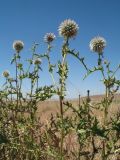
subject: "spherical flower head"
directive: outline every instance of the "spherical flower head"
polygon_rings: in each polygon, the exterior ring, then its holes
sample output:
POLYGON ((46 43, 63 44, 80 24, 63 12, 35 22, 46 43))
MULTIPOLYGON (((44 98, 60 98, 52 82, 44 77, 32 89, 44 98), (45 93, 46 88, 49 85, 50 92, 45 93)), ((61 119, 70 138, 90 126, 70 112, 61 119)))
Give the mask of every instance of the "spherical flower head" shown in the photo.
POLYGON ((3 77, 8 78, 10 74, 9 71, 5 70, 7 71, 5 71, 2 73, 3 77))
POLYGON ((106 60, 104 60, 104 64, 107 65, 109 62, 106 60))
POLYGON ((47 43, 51 43, 53 40, 54 42, 54 40, 56 37, 54 33, 46 33, 46 35, 44 37, 44 41, 47 43))
POLYGON ((40 58, 36 58, 38 59, 33 60, 33 64, 38 65, 39 65, 43 62, 42 61, 40 58))
POLYGON ((59 31, 59 35, 64 37, 66 39, 75 37, 77 34, 79 29, 78 25, 74 20, 68 19, 66 20, 64 20, 60 25, 58 31, 59 31))
POLYGON ((16 41, 14 41, 13 45, 13 49, 16 50, 17 54, 18 53, 23 49, 24 45, 24 43, 22 41, 18 40, 16 41))
POLYGON ((106 41, 103 37, 98 36, 94 38, 90 41, 90 42, 89 46, 91 51, 96 52, 100 54, 102 54, 104 49, 106 45, 106 41))

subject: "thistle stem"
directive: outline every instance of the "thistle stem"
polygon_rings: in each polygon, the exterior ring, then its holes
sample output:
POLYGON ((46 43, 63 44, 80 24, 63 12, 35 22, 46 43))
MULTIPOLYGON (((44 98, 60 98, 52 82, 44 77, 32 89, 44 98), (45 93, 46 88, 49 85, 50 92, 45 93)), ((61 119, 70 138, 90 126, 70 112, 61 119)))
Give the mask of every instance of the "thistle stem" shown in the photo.
POLYGON ((17 54, 16 56, 15 64, 16 66, 16 89, 17 101, 17 110, 18 108, 19 99, 18 94, 18 67, 17 58, 17 54))
POLYGON ((48 61, 49 69, 50 75, 53 82, 54 87, 56 84, 53 74, 53 69, 51 72, 50 69, 51 65, 50 58, 49 53, 50 55, 51 49, 52 48, 50 44, 48 43, 47 53, 46 57, 48 61))
MULTIPOLYGON (((61 80, 60 93, 59 99, 60 101, 60 107, 61 121, 61 138, 60 153, 60 160, 63 160, 63 143, 64 135, 63 120, 63 105, 64 97, 63 93, 64 95, 64 90, 63 89, 65 84, 64 83, 65 79, 64 81, 63 75, 62 73, 61 77, 62 81, 61 80)), ((63 69, 65 62, 65 58, 66 60, 67 52, 66 54, 62 54, 63 58, 62 59, 62 69, 63 69)), ((65 44, 68 45, 68 44, 69 43, 65 44)))
POLYGON ((61 126, 62 124, 61 128, 62 126, 61 131, 61 138, 60 151, 60 155, 61 159, 60 160, 64 159, 63 158, 63 139, 64 135, 63 124, 63 97, 62 96, 58 97, 60 98, 60 107, 61 121, 61 126))
MULTIPOLYGON (((107 123, 108 107, 108 99, 109 93, 109 89, 106 85, 105 99, 105 103, 104 114, 104 127, 106 127, 107 123)), ((103 146, 102 159, 105 160, 106 160, 106 142, 107 141, 103 140, 103 146)))

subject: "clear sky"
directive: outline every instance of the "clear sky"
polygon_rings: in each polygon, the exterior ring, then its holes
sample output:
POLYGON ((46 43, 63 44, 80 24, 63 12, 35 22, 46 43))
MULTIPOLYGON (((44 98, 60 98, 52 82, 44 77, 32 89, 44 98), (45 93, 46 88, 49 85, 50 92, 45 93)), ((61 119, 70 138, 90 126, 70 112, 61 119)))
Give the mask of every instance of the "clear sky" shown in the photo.
MULTIPOLYGON (((30 49, 33 42, 37 42, 40 43, 39 51, 43 53, 46 47, 43 42, 43 37, 46 32, 54 32, 57 37, 54 43, 54 50, 51 54, 52 62, 56 62, 61 57, 59 49, 62 44, 63 39, 59 37, 58 32, 58 27, 60 23, 64 20, 69 18, 74 20, 78 23, 79 27, 79 33, 75 39, 70 42, 71 48, 76 48, 76 50, 80 51, 81 55, 85 57, 85 61, 87 62, 88 66, 94 66, 97 61, 97 55, 90 52, 89 47, 89 42, 94 36, 99 35, 104 37, 107 42, 107 46, 105 50, 105 57, 112 62, 112 68, 120 63, 120 0, 0 0, 0 52, 1 56, 0 61, 0 74, 2 74, 3 70, 8 69, 14 75, 13 67, 10 69, 10 61, 14 52, 12 48, 12 44, 14 40, 21 40, 25 42, 25 47, 22 53, 21 53, 24 59, 29 58, 30 54, 29 48, 30 49)), ((91 94, 98 94, 103 93, 103 88, 99 80, 101 75, 95 74, 83 81, 83 76, 85 72, 84 68, 75 60, 71 56, 68 59, 70 71, 70 75, 67 81, 68 93, 68 97, 76 97, 79 91, 81 95, 85 95, 87 89, 91 89, 91 94)), ((51 80, 47 72, 47 62, 43 62, 42 66, 44 71, 41 75, 41 80, 40 85, 51 84, 51 80)), ((1 85, 3 82, 2 75, 0 79, 1 85)), ((118 74, 118 79, 120 76, 120 74, 118 74)), ((27 90, 27 83, 25 87, 27 90)))

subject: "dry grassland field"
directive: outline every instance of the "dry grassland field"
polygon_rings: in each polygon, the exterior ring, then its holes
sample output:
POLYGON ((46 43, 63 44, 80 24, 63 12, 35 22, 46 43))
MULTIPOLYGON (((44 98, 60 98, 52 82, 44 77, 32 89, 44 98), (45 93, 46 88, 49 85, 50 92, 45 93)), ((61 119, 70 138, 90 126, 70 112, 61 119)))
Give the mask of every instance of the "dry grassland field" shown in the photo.
MULTIPOLYGON (((59 107, 59 101, 57 100, 46 100, 48 101, 40 102, 38 105, 37 116, 40 116, 41 121, 43 124, 43 126, 49 124, 50 118, 51 120, 51 115, 55 116, 56 118, 56 114, 59 113, 60 108, 59 107)), ((74 151, 78 150, 78 141, 75 133, 74 132, 70 132, 68 136, 65 138, 64 143, 64 147, 71 151, 76 152, 74 151)), ((120 94, 116 94, 114 100, 109 109, 108 118, 109 119, 119 113, 120 115, 120 94)), ((104 116, 103 111, 101 111, 96 109, 92 109, 92 114, 95 115, 100 121, 102 125, 103 123, 104 116)), ((104 97, 104 95, 96 95, 92 96, 91 95, 90 99, 91 107, 93 103, 94 104, 99 103, 104 97)), ((77 108, 79 107, 79 99, 75 98, 77 99, 69 99, 68 101, 71 103, 77 108)), ((101 153, 95 153, 94 157, 91 157, 95 160, 101 160, 101 153)), ((110 155, 109 158, 111 160, 120 160, 120 155, 116 156, 113 154, 114 155, 110 155)), ((100 142, 96 137, 95 139, 95 143, 96 147, 101 148, 102 148, 102 144, 100 142)), ((93 147, 88 144, 90 143, 86 144, 86 152, 91 152, 93 147)), ((74 113, 70 110, 65 113, 65 116, 74 116, 74 113)), ((83 155, 80 160, 87 160, 89 159, 89 155, 88 157, 83 155)), ((82 97, 80 100, 81 105, 82 103, 82 102, 86 100, 87 97, 82 97)), ((71 160, 75 160, 74 159, 71 154, 71 159, 70 157, 67 159, 71 160)), ((118 143, 118 146, 120 146, 120 140, 118 143)))
MULTIPOLYGON (((43 102, 40 102, 38 105, 37 115, 39 115, 40 116, 42 121, 44 122, 47 121, 45 122, 49 121, 49 119, 51 116, 51 114, 55 115, 58 111, 59 113, 60 108, 59 107, 59 101, 55 100, 47 100, 43 102)), ((114 100, 109 109, 109 115, 113 115, 117 113, 119 111, 120 113, 120 95, 118 95, 120 94, 116 95, 114 100)), ((104 96, 105 95, 97 95, 95 96, 96 95, 90 97, 91 99, 91 104, 94 104, 100 102, 104 96)), ((97 118, 98 116, 101 121, 102 121, 103 117, 103 114, 101 110, 101 112, 97 110, 93 109, 93 114, 97 115, 97 118)), ((75 106, 79 106, 79 99, 75 98, 77 99, 71 99, 67 100, 69 101, 75 106)), ((81 100, 81 104, 82 102, 82 101, 86 99, 86 97, 82 97, 81 100)), ((72 114, 69 110, 70 113, 68 114, 67 112, 68 116, 70 114, 72 114)))

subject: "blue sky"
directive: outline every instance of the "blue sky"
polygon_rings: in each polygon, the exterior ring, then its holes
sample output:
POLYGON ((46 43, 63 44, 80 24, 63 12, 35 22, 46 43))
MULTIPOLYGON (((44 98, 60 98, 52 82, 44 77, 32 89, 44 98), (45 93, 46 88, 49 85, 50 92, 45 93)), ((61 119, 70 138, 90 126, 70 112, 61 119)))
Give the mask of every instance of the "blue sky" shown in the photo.
MULTIPOLYGON (((52 62, 57 62, 58 59, 61 58, 60 52, 60 48, 62 44, 63 39, 59 37, 58 32, 58 27, 62 21, 69 18, 74 20, 78 23, 79 27, 79 33, 75 39, 76 40, 71 40, 70 44, 71 48, 76 48, 76 50, 80 51, 80 54, 85 57, 85 60, 88 66, 94 66, 97 61, 97 55, 90 52, 89 47, 89 42, 94 36, 99 35, 104 37, 107 42, 107 46, 104 53, 106 58, 112 62, 112 67, 114 67, 120 63, 120 17, 119 19, 120 11, 120 0, 9 0, 0 0, 0 52, 1 56, 0 61, 0 76, 4 70, 9 69, 14 76, 14 69, 12 66, 10 69, 10 61, 14 52, 12 48, 12 44, 14 40, 21 40, 25 42, 25 47, 22 53, 23 60, 27 58, 31 55, 30 49, 34 41, 40 43, 39 50, 41 53, 45 52, 46 46, 43 42, 43 37, 46 32, 54 32, 57 37, 54 43, 54 50, 51 55, 52 62)), ((70 72, 69 77, 67 81, 68 93, 67 92, 68 97, 76 97, 79 91, 81 95, 85 95, 87 89, 91 89, 91 94, 99 94, 103 93, 103 87, 100 81, 100 74, 95 74, 83 81, 83 77, 85 73, 84 67, 71 57, 68 57, 70 72)), ((44 71, 41 75, 41 80, 40 85, 51 84, 51 80, 47 72, 47 62, 44 60, 42 66, 44 71)), ((1 75, 0 81, 1 85, 3 83, 3 79, 1 75)), ((27 89, 27 84, 25 84, 25 88, 27 89)), ((118 73, 118 79, 120 76, 118 73)))

